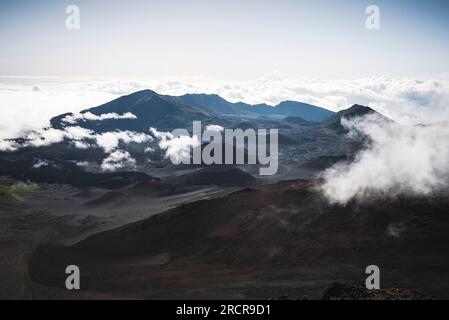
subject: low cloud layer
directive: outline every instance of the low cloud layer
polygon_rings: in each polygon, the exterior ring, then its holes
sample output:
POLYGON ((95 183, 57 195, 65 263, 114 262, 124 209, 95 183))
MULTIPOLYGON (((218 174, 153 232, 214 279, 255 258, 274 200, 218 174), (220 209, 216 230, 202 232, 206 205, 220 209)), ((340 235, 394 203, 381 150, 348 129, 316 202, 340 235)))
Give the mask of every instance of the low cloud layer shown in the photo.
POLYGON ((112 152, 108 157, 104 159, 101 165, 102 170, 105 171, 115 171, 122 168, 126 167, 126 168, 130 169, 134 168, 136 163, 135 159, 132 158, 129 152, 121 150, 117 150, 113 152, 112 152))
POLYGON ((48 126, 50 117, 67 112, 78 113, 82 110, 97 106, 126 94, 145 89, 152 89, 162 94, 177 95, 188 93, 215 93, 233 102, 266 103, 274 105, 284 100, 297 100, 317 105, 336 111, 347 108, 353 104, 368 105, 388 117, 402 124, 431 123, 444 120, 449 122, 449 75, 442 75, 437 77, 405 78, 378 77, 349 80, 287 79, 275 72, 258 79, 245 81, 223 81, 201 76, 191 76, 150 79, 114 79, 39 78, 0 77, 0 100, 1 108, 0 139, 14 138, 28 131, 48 126))
POLYGON ((363 199, 381 196, 393 197, 400 194, 428 195, 437 190, 449 187, 449 123, 442 123, 425 126, 406 126, 395 124, 375 115, 371 115, 350 120, 342 120, 342 124, 350 130, 350 135, 357 136, 366 136, 368 141, 366 148, 358 153, 355 160, 349 164, 338 164, 325 171, 323 175, 325 182, 321 189, 329 200, 334 203, 345 204, 352 199, 363 199))
POLYGON ((85 120, 90 121, 99 121, 116 119, 137 119, 137 117, 133 114, 129 112, 127 112, 122 115, 115 113, 109 113, 98 115, 93 114, 90 112, 85 112, 83 113, 77 113, 70 115, 68 115, 62 119, 62 123, 63 122, 71 124, 75 124, 81 121, 85 120))
POLYGON ((112 132, 108 132, 99 134, 94 137, 97 145, 105 150, 105 152, 110 152, 119 147, 119 143, 122 142, 126 144, 133 143, 131 142, 138 143, 143 143, 152 140, 152 137, 146 134, 128 131, 116 131, 112 132))
MULTIPOLYGON (((65 141, 79 149, 85 149, 93 147, 103 148, 104 152, 109 154, 103 161, 100 168, 105 171, 114 171, 123 167, 134 168, 136 162, 127 151, 119 150, 120 144, 143 143, 154 140, 151 135, 138 132, 126 131, 115 131, 98 134, 91 130, 76 126, 68 126, 63 129, 45 128, 30 132, 23 136, 24 142, 20 144, 11 140, 0 140, 0 151, 14 151, 23 147, 42 147, 47 146, 65 141)), ((40 162, 36 168, 42 166, 40 162)))

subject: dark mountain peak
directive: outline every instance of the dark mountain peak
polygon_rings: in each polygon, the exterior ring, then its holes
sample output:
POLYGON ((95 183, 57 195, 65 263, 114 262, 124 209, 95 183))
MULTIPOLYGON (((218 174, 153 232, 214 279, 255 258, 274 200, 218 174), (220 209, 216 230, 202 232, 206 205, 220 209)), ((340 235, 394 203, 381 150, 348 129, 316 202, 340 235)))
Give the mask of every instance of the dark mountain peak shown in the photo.
POLYGON ((118 98, 118 99, 113 100, 112 102, 117 100, 120 101, 126 101, 135 104, 141 103, 154 97, 156 97, 160 95, 154 91, 149 89, 145 89, 145 90, 138 91, 118 98))
POLYGON ((146 89, 138 91, 137 91, 127 95, 125 96, 131 97, 135 96, 135 97, 139 96, 140 97, 150 97, 154 95, 158 95, 159 94, 150 89, 146 89))
POLYGON ((392 121, 376 111, 370 107, 357 104, 354 105, 347 109, 342 110, 338 112, 333 116, 325 122, 325 126, 336 131, 339 133, 346 133, 347 131, 341 124, 342 118, 349 119, 357 117, 361 117, 370 114, 376 114, 388 121, 392 121))
MULTIPOLYGON (((207 113, 193 106, 183 104, 173 99, 169 99, 169 96, 164 96, 147 89, 123 96, 96 107, 82 111, 82 113, 89 112, 95 115, 99 115, 113 113, 120 115, 127 113, 131 113, 136 117, 131 119, 126 118, 110 119, 98 121, 86 120, 78 121, 76 125, 99 132, 103 132, 119 130, 125 130, 145 132, 152 126, 159 129, 170 130, 176 128, 190 127, 193 120, 203 120, 209 117, 207 113)), ((54 128, 62 128, 66 125, 63 118, 68 114, 64 114, 51 119, 51 123, 54 128)))
POLYGON ((132 112, 135 107, 144 103, 150 100, 155 97, 159 97, 159 94, 149 89, 139 91, 126 95, 125 95, 111 101, 96 107, 84 110, 80 113, 89 112, 98 115, 106 113, 113 113, 122 114, 126 112, 132 112))
POLYGON ((340 111, 341 112, 346 116, 362 116, 367 114, 376 113, 378 113, 376 111, 371 108, 370 107, 357 104, 354 104, 354 105, 347 109, 340 111))

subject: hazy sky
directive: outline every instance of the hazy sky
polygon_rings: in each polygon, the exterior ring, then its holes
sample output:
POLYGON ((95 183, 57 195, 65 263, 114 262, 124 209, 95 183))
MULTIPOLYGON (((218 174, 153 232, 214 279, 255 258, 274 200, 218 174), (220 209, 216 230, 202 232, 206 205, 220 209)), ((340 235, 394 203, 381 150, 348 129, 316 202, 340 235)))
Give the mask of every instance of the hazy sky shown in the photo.
POLYGON ((286 77, 335 78, 350 78, 386 75, 393 76, 430 76, 449 72, 449 1, 381 0, 331 0, 325 1, 275 0, 211 0, 207 1, 187 0, 97 0, 75 1, 39 0, 0 0, 0 75, 115 76, 137 76, 150 77, 190 74, 202 74, 217 78, 239 80, 256 78, 276 70, 286 77), (365 7, 375 3, 380 9, 380 30, 371 31, 365 28, 365 7), (80 7, 81 29, 69 31, 65 26, 66 15, 65 9, 71 3, 80 7))

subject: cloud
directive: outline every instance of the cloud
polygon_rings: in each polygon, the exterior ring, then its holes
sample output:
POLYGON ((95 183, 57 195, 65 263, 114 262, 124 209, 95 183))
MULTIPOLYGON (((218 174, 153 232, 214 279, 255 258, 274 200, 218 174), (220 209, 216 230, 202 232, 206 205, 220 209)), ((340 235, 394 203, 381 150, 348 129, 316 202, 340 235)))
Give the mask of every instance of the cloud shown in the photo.
POLYGON ((33 168, 35 169, 40 168, 45 166, 49 166, 50 164, 49 162, 45 160, 40 159, 36 161, 35 162, 32 167, 33 168))
POLYGON ((353 199, 361 200, 372 197, 392 197, 402 194, 428 195, 437 190, 447 188, 449 184, 449 123, 442 123, 431 125, 405 126, 386 121, 375 115, 369 115, 364 117, 348 120, 343 120, 342 124, 349 129, 352 137, 363 135, 369 139, 366 148, 359 152, 352 163, 335 165, 324 172, 323 177, 325 181, 321 189, 330 202, 344 204, 353 199))
POLYGON ((118 169, 125 167, 130 168, 134 168, 136 163, 135 159, 132 158, 129 152, 124 151, 120 150, 115 150, 117 151, 112 152, 108 157, 104 159, 101 165, 101 169, 104 171, 115 171, 118 169))
POLYGON ((81 140, 88 139, 93 139, 96 135, 90 130, 76 126, 77 127, 66 127, 64 130, 51 128, 45 128, 35 131, 30 132, 24 136, 26 142, 22 145, 16 144, 16 148, 23 146, 41 147, 46 146, 64 141, 66 139, 70 141, 77 147, 85 149, 88 144, 87 144, 81 140))
POLYGON ((87 168, 93 165, 90 162, 86 161, 79 161, 75 163, 77 164, 76 165, 80 167, 84 167, 87 168))
POLYGON ((170 157, 171 161, 178 164, 186 160, 190 159, 191 148, 198 147, 200 144, 199 136, 198 138, 195 134, 193 137, 186 135, 179 136, 175 136, 169 132, 161 132, 154 128, 150 128, 150 131, 159 142, 159 147, 163 150, 165 150, 165 156, 166 158, 170 157))
POLYGON ((68 115, 62 119, 62 123, 63 122, 71 124, 75 124, 80 121, 82 120, 93 121, 99 121, 115 119, 137 119, 137 117, 133 114, 131 112, 127 112, 122 115, 120 115, 116 113, 109 113, 98 115, 93 114, 90 112, 85 112, 83 113, 79 113, 68 115))
POLYGON ((219 125, 213 124, 211 124, 206 126, 206 131, 213 131, 222 132, 224 131, 224 127, 223 127, 219 125))
MULTIPOLYGON (((143 143, 154 139, 149 135, 142 133, 130 131, 114 131, 97 134, 94 131, 77 126, 70 126, 63 129, 46 128, 28 133, 25 137, 27 141, 24 146, 40 147, 62 142, 62 141, 66 140, 71 143, 76 147, 81 149, 85 149, 92 146, 89 142, 96 143, 96 145, 108 153, 119 147, 120 142, 127 144, 134 142, 135 143, 143 143)), ((20 147, 16 144, 16 148, 20 147)))
POLYGON ((14 151, 19 147, 16 142, 8 140, 1 140, 0 138, 0 151, 14 151))
POLYGON ((48 127, 50 118, 57 115, 68 112, 78 112, 87 108, 97 106, 115 98, 117 96, 89 86, 90 79, 83 80, 79 80, 59 78, 46 78, 32 77, 28 78, 18 77, 0 77, 0 115, 1 119, 0 130, 0 139, 16 138, 24 134, 29 131, 38 130, 44 127, 48 127), (39 86, 39 90, 32 89, 39 86))
POLYGON ((153 140, 151 136, 143 133, 127 131, 121 131, 107 132, 100 134, 96 134, 91 130, 76 126, 64 127, 64 130, 49 128, 30 133, 26 138, 29 140, 24 145, 36 147, 46 146, 66 140, 79 149, 87 149, 95 145, 101 148, 107 153, 109 153, 108 157, 104 159, 101 165, 101 169, 105 171, 114 171, 120 168, 125 167, 130 168, 135 166, 136 161, 132 158, 128 152, 116 150, 119 146, 120 142, 125 144, 134 143, 142 143, 153 140))
POLYGON ((76 148, 84 150, 89 148, 93 146, 92 145, 86 142, 82 141, 74 141, 72 142, 73 144, 76 148))
MULTIPOLYGON (((38 147, 48 146, 52 144, 59 143, 63 141, 67 141, 77 148, 81 149, 85 149, 96 146, 101 148, 107 153, 109 153, 108 157, 104 159, 101 165, 102 170, 107 171, 114 171, 120 168, 125 167, 131 168, 135 166, 135 161, 127 151, 116 150, 119 146, 120 142, 126 144, 133 143, 142 143, 154 140, 149 134, 127 131, 121 131, 107 132, 100 134, 96 134, 91 130, 76 126, 68 126, 63 129, 45 128, 30 132, 24 136, 25 142, 22 144, 8 140, 0 140, 0 151, 13 151, 25 146, 38 147)), ((46 164, 42 161, 35 164, 33 167, 37 168, 46 164)), ((145 152, 152 151, 147 148, 145 152)), ((81 162, 77 165, 83 165, 81 162)))
POLYGON ((92 130, 77 126, 70 126, 68 127, 67 127, 63 130, 65 131, 67 136, 72 139, 79 140, 87 138, 92 138, 94 134, 94 132, 92 130))
POLYGON ((122 142, 128 144, 132 142, 137 143, 141 143, 151 141, 152 137, 143 133, 134 132, 128 131, 116 131, 112 132, 108 132, 100 134, 95 136, 95 138, 97 145, 105 150, 105 152, 110 152, 115 149, 119 147, 119 143, 122 142))
MULTIPOLYGON (((97 121, 118 117, 133 118, 134 114, 104 114, 99 116, 84 113, 80 117, 79 112, 88 108, 97 106, 126 94, 149 88, 162 94, 177 95, 188 93, 211 93, 218 94, 230 101, 235 102, 241 101, 254 104, 263 103, 275 105, 284 100, 295 100, 313 104, 337 111, 347 108, 356 103, 369 106, 400 124, 408 125, 449 121, 449 77, 445 75, 434 77, 374 77, 370 78, 329 80, 323 79, 284 79, 277 71, 258 79, 243 81, 224 81, 201 76, 182 76, 153 79, 97 79, 28 77, 0 77, 0 94, 1 114, 0 133, 0 150, 7 151, 16 148, 13 142, 4 139, 16 138, 30 131, 37 131, 44 127, 48 127, 50 118, 69 111, 76 114, 72 120, 77 121, 93 119, 97 121)), ((60 133, 54 131, 46 133, 56 140, 61 138, 60 133)), ((89 147, 83 142, 73 142, 76 147, 89 147)))
POLYGON ((47 146, 53 144, 57 143, 62 142, 67 135, 65 131, 57 129, 51 128, 47 128, 42 130, 29 133, 26 137, 27 141, 25 144, 26 146, 39 147, 47 146))

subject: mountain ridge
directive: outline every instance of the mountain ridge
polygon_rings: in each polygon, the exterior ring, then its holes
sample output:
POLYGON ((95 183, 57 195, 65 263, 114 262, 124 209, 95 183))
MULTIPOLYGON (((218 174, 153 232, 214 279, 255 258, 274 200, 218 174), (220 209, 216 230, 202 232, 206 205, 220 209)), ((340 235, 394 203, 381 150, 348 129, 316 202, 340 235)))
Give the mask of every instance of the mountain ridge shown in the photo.
MULTIPOLYGON (((242 102, 232 103, 215 94, 187 94, 180 96, 161 95, 149 89, 125 95, 96 107, 85 109, 79 113, 84 114, 89 113, 99 116, 103 114, 114 113, 120 115, 130 112, 138 119, 105 119, 100 121, 83 119, 77 120, 77 125, 100 132, 110 131, 111 129, 145 131, 151 126, 161 129, 169 129, 185 127, 194 120, 205 120, 215 116, 227 116, 251 118, 269 117, 278 119, 288 117, 301 118, 309 122, 319 123, 331 117, 335 113, 326 109, 301 102, 291 101, 284 101, 275 106, 264 104, 251 105, 242 102)), ((66 126, 64 119, 68 116, 73 116, 73 113, 64 113, 51 119, 50 124, 55 128, 62 128, 66 126)))

